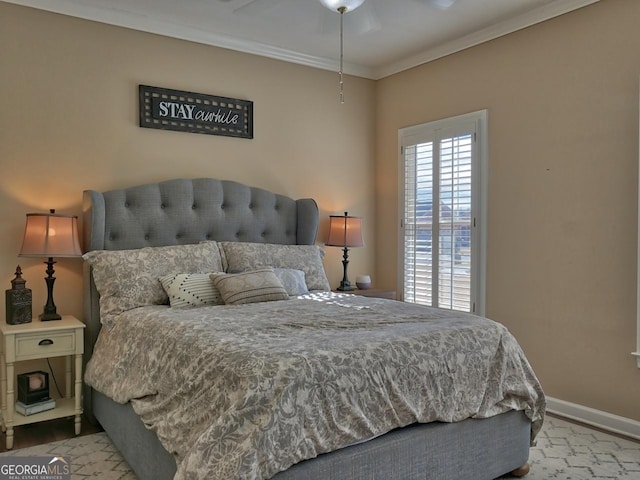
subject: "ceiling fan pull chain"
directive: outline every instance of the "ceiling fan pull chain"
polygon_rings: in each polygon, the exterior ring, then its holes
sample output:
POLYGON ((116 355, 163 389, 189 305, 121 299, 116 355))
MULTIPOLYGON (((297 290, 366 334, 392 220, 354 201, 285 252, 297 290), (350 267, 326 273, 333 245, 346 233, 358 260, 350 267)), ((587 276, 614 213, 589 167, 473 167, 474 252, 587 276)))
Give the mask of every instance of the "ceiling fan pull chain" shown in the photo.
POLYGON ((323 5, 334 12, 337 11, 340 15, 340 62, 339 75, 340 103, 344 104, 343 60, 344 32, 344 14, 358 8, 366 0, 319 0, 323 5))
POLYGON ((343 6, 338 8, 340 15, 340 65, 339 74, 340 96, 340 103, 344 105, 344 97, 343 66, 343 23, 344 15, 346 8, 343 6))

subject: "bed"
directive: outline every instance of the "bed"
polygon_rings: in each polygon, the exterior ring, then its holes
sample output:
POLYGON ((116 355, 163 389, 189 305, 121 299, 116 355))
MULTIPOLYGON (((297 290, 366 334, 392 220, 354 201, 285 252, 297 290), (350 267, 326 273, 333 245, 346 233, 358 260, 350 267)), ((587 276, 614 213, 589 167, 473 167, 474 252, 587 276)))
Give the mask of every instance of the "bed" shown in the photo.
POLYGON ((322 264, 322 249, 315 245, 319 220, 317 204, 311 199, 295 199, 238 183, 213 179, 178 179, 105 192, 84 191, 83 208, 85 259, 86 383, 83 398, 85 413, 101 425, 140 479, 242 478, 305 479, 493 479, 512 472, 525 474, 529 449, 544 419, 544 394, 523 353, 506 328, 487 319, 392 301, 330 292, 322 264), (481 355, 493 363, 482 368, 481 355), (464 368, 479 369, 471 376, 464 368), (425 387, 423 377, 435 382, 425 387))

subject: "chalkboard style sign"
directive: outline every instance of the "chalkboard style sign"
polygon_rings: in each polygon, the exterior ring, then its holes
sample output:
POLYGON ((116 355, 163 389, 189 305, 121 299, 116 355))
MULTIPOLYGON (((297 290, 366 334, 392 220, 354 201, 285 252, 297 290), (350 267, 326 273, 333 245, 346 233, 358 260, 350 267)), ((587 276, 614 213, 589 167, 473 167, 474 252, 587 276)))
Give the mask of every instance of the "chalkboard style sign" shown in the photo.
POLYGON ((253 138, 253 102, 250 101, 140 85, 139 90, 140 112, 140 126, 150 128, 246 138, 253 138))

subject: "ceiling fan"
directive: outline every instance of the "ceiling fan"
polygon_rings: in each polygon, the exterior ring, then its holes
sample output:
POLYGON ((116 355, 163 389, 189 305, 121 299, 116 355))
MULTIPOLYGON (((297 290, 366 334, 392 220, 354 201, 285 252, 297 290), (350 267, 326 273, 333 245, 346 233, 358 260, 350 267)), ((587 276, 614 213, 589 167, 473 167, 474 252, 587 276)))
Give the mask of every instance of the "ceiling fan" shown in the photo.
MULTIPOLYGON (((317 0, 328 9, 327 13, 333 12, 340 14, 340 63, 339 72, 340 102, 344 104, 343 81, 343 49, 344 27, 344 15, 358 9, 358 14, 349 16, 349 32, 355 34, 362 34, 378 30, 382 27, 373 7, 373 0, 368 3, 364 0, 317 0)), ((252 0, 234 9, 232 13, 259 16, 278 6, 283 0, 252 0)), ((445 10, 451 7, 458 0, 411 0, 439 10, 445 10)), ((331 17, 321 23, 323 32, 328 32, 334 29, 326 25, 337 25, 332 14, 331 17)), ((222 2, 228 2, 231 0, 218 0, 222 2)))
MULTIPOLYGON (((357 19, 354 18, 352 22, 355 25, 350 25, 350 32, 358 34, 376 30, 380 28, 380 21, 376 14, 371 1, 361 0, 319 0, 319 2, 333 12, 338 12, 338 6, 347 6, 345 13, 358 9, 357 19)), ((232 10, 234 13, 253 16, 259 16, 266 13, 275 7, 284 0, 252 0, 232 10)), ((458 0, 409 0, 440 10, 447 10, 458 0)), ((218 0, 221 2, 229 2, 232 0, 218 0)))

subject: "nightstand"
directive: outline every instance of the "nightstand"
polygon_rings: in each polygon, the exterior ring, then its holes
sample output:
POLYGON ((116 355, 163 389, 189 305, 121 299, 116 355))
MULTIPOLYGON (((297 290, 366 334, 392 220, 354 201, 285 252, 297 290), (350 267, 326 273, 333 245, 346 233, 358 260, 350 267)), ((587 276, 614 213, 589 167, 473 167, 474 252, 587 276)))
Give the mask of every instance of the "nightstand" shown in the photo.
POLYGON ((66 417, 75 416, 75 434, 79 435, 81 428, 82 404, 81 400, 82 382, 82 358, 84 350, 83 336, 85 324, 71 315, 63 315, 61 320, 43 322, 39 320, 19 325, 9 325, 4 322, 0 324, 0 331, 2 338, 0 344, 0 373, 3 427, 6 432, 6 448, 10 450, 13 446, 13 435, 15 426, 33 423, 66 417), (20 361, 66 356, 66 390, 64 399, 56 399, 56 408, 27 416, 15 412, 16 395, 14 391, 15 374, 14 364, 20 361), (72 358, 75 360, 75 376, 72 382, 72 358), (75 387, 72 396, 72 383, 75 387))
POLYGON ((382 298, 394 300, 396 299, 396 291, 385 290, 374 288, 370 288, 368 289, 358 289, 350 291, 341 292, 341 291, 334 290, 335 293, 346 293, 370 297, 382 298))

